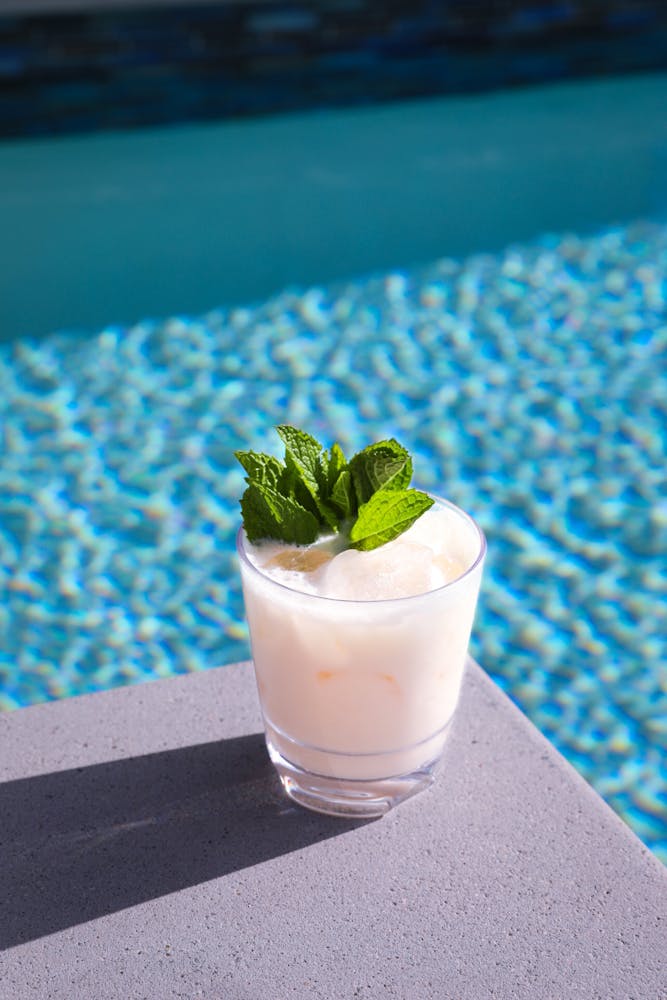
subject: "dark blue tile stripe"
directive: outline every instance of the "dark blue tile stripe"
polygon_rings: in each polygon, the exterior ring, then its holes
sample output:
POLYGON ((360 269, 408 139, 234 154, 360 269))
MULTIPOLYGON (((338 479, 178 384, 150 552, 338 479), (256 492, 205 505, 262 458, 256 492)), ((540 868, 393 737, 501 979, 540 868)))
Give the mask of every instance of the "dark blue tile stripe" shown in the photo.
POLYGON ((258 115, 282 111, 367 103, 428 95, 470 92, 566 78, 658 69, 667 66, 667 4, 662 0, 505 0, 501 2, 410 0, 322 0, 316 4, 273 2, 142 8, 73 14, 0 16, 0 136, 36 135, 203 119, 258 115))

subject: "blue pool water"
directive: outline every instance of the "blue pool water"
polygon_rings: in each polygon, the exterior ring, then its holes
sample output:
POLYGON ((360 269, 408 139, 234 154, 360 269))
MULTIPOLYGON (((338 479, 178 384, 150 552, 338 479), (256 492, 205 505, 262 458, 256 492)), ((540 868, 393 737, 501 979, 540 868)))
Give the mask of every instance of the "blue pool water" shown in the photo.
POLYGON ((587 235, 553 235, 487 255, 440 259, 423 268, 375 274, 345 283, 283 292, 257 305, 217 310, 202 316, 107 328, 85 339, 62 334, 0 346, 0 636, 0 706, 6 709, 146 679, 208 668, 249 655, 233 546, 242 481, 232 451, 279 445, 268 430, 279 421, 305 425, 326 442, 336 438, 351 452, 370 440, 394 434, 414 452, 417 484, 443 493, 478 517, 489 539, 489 560, 473 645, 473 654, 656 853, 667 860, 665 740, 667 736, 666 640, 667 492, 665 488, 667 408, 667 226, 639 222, 587 235))

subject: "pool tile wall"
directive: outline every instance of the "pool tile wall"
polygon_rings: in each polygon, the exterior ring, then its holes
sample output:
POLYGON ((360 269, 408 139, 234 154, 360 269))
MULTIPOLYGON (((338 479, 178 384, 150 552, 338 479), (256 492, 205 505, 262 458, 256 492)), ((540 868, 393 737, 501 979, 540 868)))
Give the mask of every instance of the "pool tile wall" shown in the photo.
POLYGON ((315 4, 275 2, 242 2, 154 5, 106 9, 104 2, 43 7, 38 0, 22 5, 9 0, 0 9, 0 136, 40 135, 262 114, 300 109, 368 103, 435 94, 471 92, 542 81, 661 68, 667 65, 667 6, 660 0, 621 0, 530 3, 526 0, 497 3, 454 0, 438 5, 426 0, 393 0, 379 5, 373 0, 320 0, 315 4))

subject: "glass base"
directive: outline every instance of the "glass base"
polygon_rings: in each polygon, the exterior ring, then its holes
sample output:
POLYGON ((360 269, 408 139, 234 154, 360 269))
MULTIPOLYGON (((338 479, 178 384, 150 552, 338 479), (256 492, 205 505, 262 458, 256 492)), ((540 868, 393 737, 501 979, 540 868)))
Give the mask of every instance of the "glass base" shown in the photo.
POLYGON ((381 817, 400 803, 426 789, 433 783, 435 769, 440 756, 409 773, 387 778, 372 779, 336 778, 309 772, 288 761, 267 737, 267 749, 287 796, 300 805, 314 811, 334 816, 368 819, 381 817))

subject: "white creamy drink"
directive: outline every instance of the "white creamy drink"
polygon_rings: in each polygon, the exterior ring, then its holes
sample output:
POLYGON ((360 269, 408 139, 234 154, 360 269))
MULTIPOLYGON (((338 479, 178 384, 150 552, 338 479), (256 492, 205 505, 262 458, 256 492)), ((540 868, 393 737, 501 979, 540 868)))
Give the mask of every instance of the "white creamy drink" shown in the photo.
POLYGON ((363 781, 392 778, 429 766, 440 756, 459 693, 481 576, 485 546, 483 536, 472 519, 446 501, 439 501, 398 538, 370 551, 336 550, 337 535, 303 548, 270 541, 251 545, 241 531, 239 539, 243 587, 258 688, 270 748, 298 769, 330 778, 363 781))

